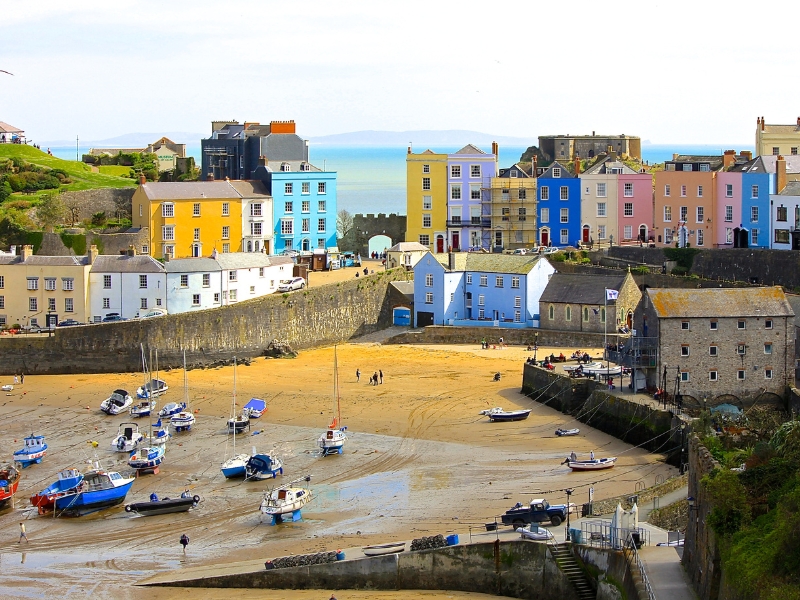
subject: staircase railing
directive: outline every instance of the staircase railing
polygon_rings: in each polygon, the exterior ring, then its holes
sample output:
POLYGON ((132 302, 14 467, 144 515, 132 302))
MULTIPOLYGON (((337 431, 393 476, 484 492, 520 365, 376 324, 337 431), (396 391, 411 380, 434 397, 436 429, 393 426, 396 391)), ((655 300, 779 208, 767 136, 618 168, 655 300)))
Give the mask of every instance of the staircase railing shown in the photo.
POLYGON ((639 555, 636 543, 634 539, 633 535, 629 534, 623 547, 623 551, 625 558, 629 564, 633 563, 638 569, 649 600, 656 600, 656 597, 648 577, 647 572, 639 555))

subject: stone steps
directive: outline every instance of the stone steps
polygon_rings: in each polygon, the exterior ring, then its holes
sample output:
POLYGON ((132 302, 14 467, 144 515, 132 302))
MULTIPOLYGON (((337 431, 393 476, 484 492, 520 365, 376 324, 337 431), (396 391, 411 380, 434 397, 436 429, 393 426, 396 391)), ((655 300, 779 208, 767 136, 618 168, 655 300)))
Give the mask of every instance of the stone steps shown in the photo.
POLYGON ((596 592, 592 586, 587 576, 581 568, 572 552, 570 542, 564 542, 557 544, 548 544, 554 559, 559 568, 567 577, 573 587, 576 591, 579 600, 596 600, 596 592))

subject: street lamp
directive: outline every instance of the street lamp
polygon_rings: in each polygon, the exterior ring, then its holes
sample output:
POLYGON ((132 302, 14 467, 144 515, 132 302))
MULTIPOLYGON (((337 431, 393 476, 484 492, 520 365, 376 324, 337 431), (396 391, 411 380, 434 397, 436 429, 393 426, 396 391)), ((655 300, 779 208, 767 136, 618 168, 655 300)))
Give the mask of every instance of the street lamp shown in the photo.
POLYGON ((533 359, 534 367, 536 364, 536 359, 538 347, 538 341, 539 333, 537 332, 535 333, 534 346, 534 354, 533 359))
POLYGON ((567 516, 566 531, 566 535, 565 537, 568 541, 569 537, 570 514, 571 512, 570 501, 570 497, 574 490, 573 488, 569 488, 564 490, 567 496, 567 516))
POLYGON ((52 328, 53 324, 51 322, 51 312, 48 308, 48 310, 46 314, 46 324, 48 332, 48 337, 52 337, 52 328))

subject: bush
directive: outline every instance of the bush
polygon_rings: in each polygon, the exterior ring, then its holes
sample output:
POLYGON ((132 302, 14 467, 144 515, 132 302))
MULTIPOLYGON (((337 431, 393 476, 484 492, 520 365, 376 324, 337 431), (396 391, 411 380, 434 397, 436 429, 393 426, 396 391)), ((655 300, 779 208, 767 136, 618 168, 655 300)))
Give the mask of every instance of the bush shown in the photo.
POLYGON ((638 266, 631 269, 631 272, 637 274, 649 274, 650 270, 648 266, 640 265, 642 266, 638 266))
POLYGON ((689 270, 685 267, 681 266, 677 266, 672 269, 671 273, 674 275, 684 276, 687 275, 688 271, 689 270))

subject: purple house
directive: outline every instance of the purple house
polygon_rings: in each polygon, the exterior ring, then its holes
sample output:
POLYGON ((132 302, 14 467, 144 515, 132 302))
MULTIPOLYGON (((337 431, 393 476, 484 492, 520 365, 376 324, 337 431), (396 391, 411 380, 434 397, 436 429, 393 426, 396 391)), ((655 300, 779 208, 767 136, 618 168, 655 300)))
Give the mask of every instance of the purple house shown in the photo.
MULTIPOLYGON (((470 248, 481 247, 483 228, 491 226, 489 218, 482 219, 482 189, 490 187, 491 178, 496 176, 498 146, 493 142, 491 155, 470 144, 452 154, 447 154, 448 191, 447 238, 448 250, 457 251, 466 251, 470 248)), ((487 215, 490 209, 487 205, 487 215)))

